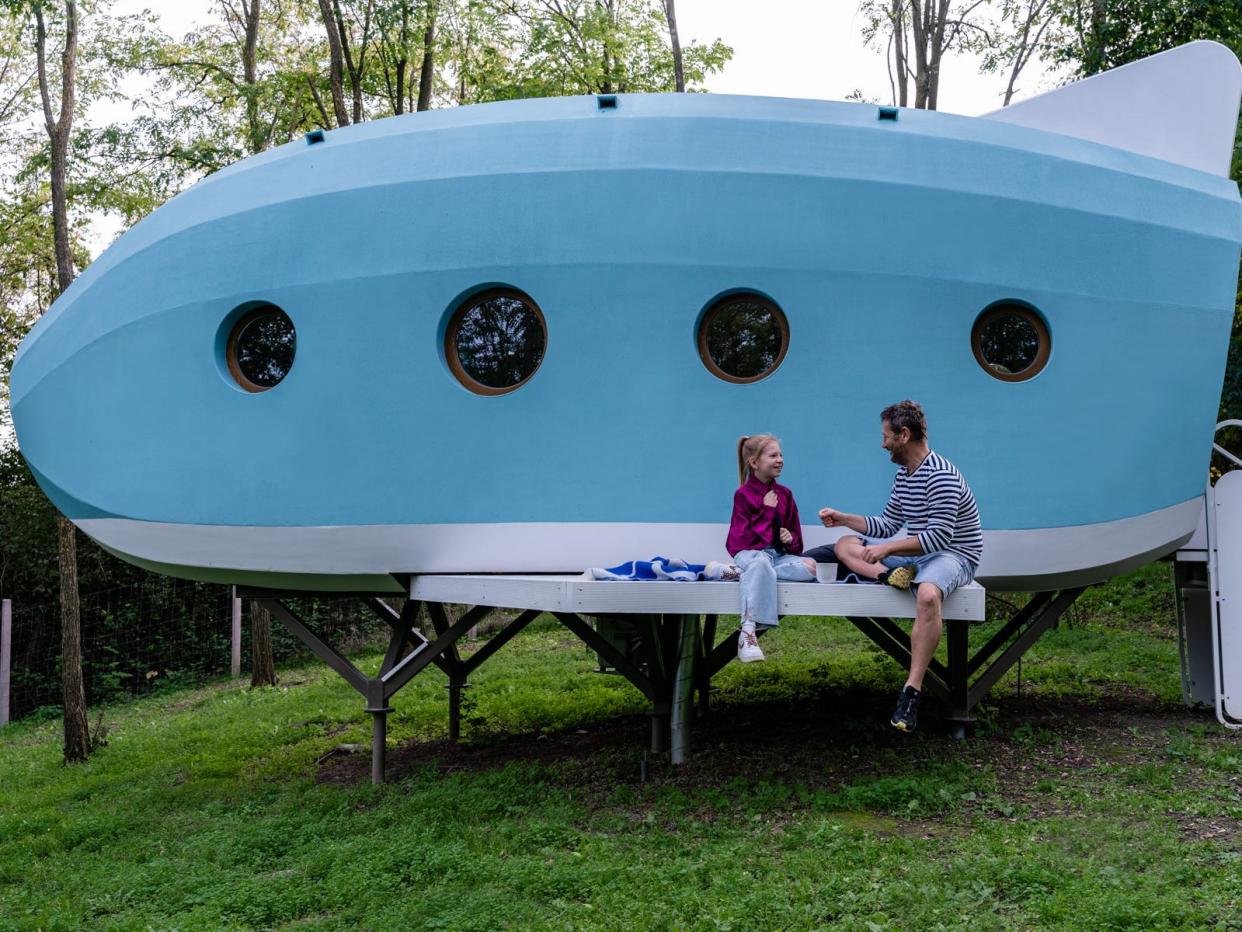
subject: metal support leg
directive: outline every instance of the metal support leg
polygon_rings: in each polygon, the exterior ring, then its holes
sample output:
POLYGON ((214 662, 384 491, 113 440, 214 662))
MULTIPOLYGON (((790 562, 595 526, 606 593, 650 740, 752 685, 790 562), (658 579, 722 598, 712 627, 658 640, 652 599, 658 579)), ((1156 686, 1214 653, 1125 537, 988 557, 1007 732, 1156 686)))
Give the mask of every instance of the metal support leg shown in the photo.
POLYGON ((383 783, 385 775, 386 733, 387 715, 393 709, 386 707, 384 708, 369 708, 365 711, 371 714, 373 719, 372 752, 372 784, 378 785, 383 783))
POLYGON ((707 615, 705 618, 696 661, 696 677, 698 681, 698 713, 700 717, 706 717, 710 711, 711 674, 710 667, 710 654, 715 644, 717 620, 717 615, 707 615))
POLYGON ((461 700, 462 690, 469 688, 469 684, 462 678, 451 678, 447 686, 448 692, 449 719, 448 732, 450 741, 455 743, 460 740, 461 733, 460 722, 461 700))
POLYGON ((651 715, 651 753, 664 754, 669 726, 670 692, 671 683, 668 673, 668 657, 664 654, 660 615, 648 616, 636 616, 635 621, 646 666, 646 672, 651 689, 652 710, 651 715))
POLYGON ((947 632, 947 665, 950 706, 949 724, 952 737, 959 739, 965 738, 969 726, 973 724, 974 718, 970 715, 969 688, 969 622, 961 619, 946 620, 947 632))
POLYGON ((690 718, 693 705, 693 693, 696 655, 698 651, 698 616, 681 615, 668 618, 675 628, 677 650, 671 697, 670 722, 670 762, 675 765, 683 763, 690 746, 690 718))

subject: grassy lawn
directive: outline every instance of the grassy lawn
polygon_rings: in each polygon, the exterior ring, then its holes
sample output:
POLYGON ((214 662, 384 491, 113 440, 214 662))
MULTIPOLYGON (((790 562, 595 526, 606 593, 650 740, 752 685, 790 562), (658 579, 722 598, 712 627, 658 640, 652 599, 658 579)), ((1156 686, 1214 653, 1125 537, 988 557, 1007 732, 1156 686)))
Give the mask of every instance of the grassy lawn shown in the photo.
MULTIPOLYGON (((1169 567, 1162 564, 1090 592, 1060 626, 993 690, 973 739, 957 743, 933 726, 904 737, 885 722, 902 672, 842 620, 790 619, 764 642, 767 664, 728 667, 717 681, 712 716, 696 724, 693 759, 681 769, 642 757, 648 729, 640 694, 619 678, 592 673, 595 658, 555 622, 541 619, 481 668, 467 694, 463 745, 445 741, 445 679, 432 669, 398 694, 390 726, 389 785, 369 786, 369 727, 359 697, 319 663, 282 670, 280 687, 253 691, 238 681, 161 695, 104 710, 109 743, 84 766, 62 766, 57 722, 26 721, 0 731, 0 928, 658 928, 717 929, 838 927, 851 929, 1008 928, 1242 928, 1242 737, 1181 706, 1169 567)), ((372 671, 379 652, 359 658, 372 671)))

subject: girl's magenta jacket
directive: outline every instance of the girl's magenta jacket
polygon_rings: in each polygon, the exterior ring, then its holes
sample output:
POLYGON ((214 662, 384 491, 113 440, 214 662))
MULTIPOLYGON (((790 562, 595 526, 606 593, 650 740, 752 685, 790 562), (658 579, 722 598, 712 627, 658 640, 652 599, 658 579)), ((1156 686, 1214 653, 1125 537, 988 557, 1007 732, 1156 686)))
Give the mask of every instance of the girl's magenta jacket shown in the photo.
POLYGON ((775 482, 766 485, 752 475, 735 491, 732 517, 725 547, 732 557, 742 550, 760 550, 773 547, 788 554, 802 554, 803 546, 798 510, 791 489, 775 482), (794 538, 789 545, 781 545, 778 532, 780 527, 788 529, 794 538), (776 506, 765 506, 762 499, 774 489, 778 500, 776 506))

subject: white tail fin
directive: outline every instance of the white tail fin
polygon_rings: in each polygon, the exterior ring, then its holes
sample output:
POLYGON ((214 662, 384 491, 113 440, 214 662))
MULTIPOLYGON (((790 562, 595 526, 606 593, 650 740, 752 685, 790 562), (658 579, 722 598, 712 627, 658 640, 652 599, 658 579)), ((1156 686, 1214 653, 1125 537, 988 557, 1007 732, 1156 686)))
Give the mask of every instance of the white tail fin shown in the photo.
POLYGON ((982 117, 1081 138, 1221 175, 1228 175, 1233 151, 1242 85, 1242 66, 1229 48, 1214 41, 1196 41, 988 113, 982 117))

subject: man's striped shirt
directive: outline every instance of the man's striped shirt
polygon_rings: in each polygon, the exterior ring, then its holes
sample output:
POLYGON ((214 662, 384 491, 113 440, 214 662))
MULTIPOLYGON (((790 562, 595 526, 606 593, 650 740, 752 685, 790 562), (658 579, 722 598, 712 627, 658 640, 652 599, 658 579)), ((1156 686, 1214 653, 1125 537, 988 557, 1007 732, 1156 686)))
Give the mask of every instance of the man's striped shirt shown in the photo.
POLYGON ((964 478, 951 463, 934 452, 930 453, 911 475, 902 467, 897 470, 890 498, 882 515, 866 517, 866 533, 869 538, 881 539, 895 537, 904 524, 910 536, 917 537, 925 554, 946 551, 960 555, 977 566, 981 559, 983 540, 979 515, 973 495, 964 478))

